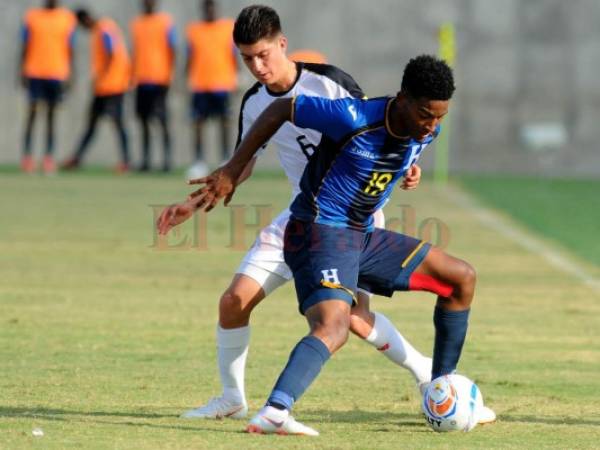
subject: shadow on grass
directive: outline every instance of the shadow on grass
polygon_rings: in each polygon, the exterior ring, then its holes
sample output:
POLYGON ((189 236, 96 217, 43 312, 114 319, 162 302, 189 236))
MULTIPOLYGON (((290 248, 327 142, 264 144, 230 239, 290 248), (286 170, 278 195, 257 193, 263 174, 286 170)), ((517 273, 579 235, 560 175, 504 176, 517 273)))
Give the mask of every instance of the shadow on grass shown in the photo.
MULTIPOLYGON (((215 427, 214 424, 219 423, 218 421, 203 421, 195 420, 181 419, 190 425, 174 425, 151 423, 146 420, 161 419, 179 419, 177 415, 136 412, 108 411, 87 411, 46 408, 4 407, 0 406, 0 418, 23 418, 41 420, 65 422, 73 422, 94 423, 108 425, 126 426, 147 427, 155 429, 167 429, 198 432, 199 431, 208 431, 232 433, 242 433, 244 428, 245 422, 239 421, 240 430, 233 430, 215 427), (109 418, 125 418, 142 419, 138 422, 133 421, 103 420, 104 417, 109 418)), ((232 422, 220 422, 229 424, 232 422)))
MULTIPOLYGON (((209 431, 233 433, 242 433, 245 426, 245 421, 225 421, 219 423, 226 424, 239 424, 240 431, 216 427, 217 421, 210 421, 179 419, 178 415, 134 411, 130 412, 120 411, 86 411, 39 407, 6 407, 0 406, 0 417, 17 419, 22 418, 53 421, 70 422, 80 422, 127 426, 147 427, 161 429, 173 429, 187 431, 209 431), (154 423, 148 421, 164 419, 179 420, 190 425, 173 425, 154 423), (120 421, 116 418, 140 419, 140 421, 120 421), (101 418, 112 418, 118 420, 105 420, 101 418)), ((355 424, 368 428, 374 432, 397 432, 401 430, 417 432, 424 432, 429 430, 420 414, 380 412, 366 411, 357 409, 344 411, 320 410, 311 409, 302 412, 302 420, 309 423, 348 424, 355 424)))
POLYGON ((424 417, 420 414, 408 413, 395 413, 388 411, 379 411, 379 412, 356 409, 344 411, 334 410, 316 410, 313 409, 302 412, 302 419, 309 423, 332 423, 355 424, 371 428, 371 431, 380 432, 397 432, 400 430, 417 432, 428 431, 424 417))
POLYGON ((555 417, 533 416, 525 415, 527 416, 507 415, 501 414, 498 419, 500 422, 523 423, 530 423, 552 425, 568 425, 591 426, 600 426, 600 419, 591 419, 571 417, 555 417))
POLYGON ((130 417, 135 418, 145 418, 149 419, 156 418, 175 418, 178 417, 174 415, 138 412, 108 411, 88 411, 68 410, 52 408, 47 408, 41 407, 37 408, 33 407, 29 408, 23 407, 6 407, 0 406, 0 417, 32 417, 43 418, 46 416, 56 416, 77 415, 93 417, 98 416, 130 417))

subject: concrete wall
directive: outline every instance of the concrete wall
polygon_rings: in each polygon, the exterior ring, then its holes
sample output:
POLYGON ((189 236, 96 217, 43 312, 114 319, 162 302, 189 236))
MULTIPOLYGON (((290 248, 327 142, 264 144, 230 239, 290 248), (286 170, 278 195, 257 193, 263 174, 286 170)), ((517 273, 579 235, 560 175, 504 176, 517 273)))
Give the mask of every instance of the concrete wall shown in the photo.
MULTIPOLYGON (((410 57, 420 53, 437 52, 437 27, 446 20, 454 22, 457 30, 458 58, 456 73, 458 90, 453 105, 451 121, 451 168, 456 171, 481 171, 594 176, 600 174, 600 152, 595 138, 600 116, 600 91, 597 76, 600 64, 600 2, 596 0, 415 0, 376 0, 369 2, 358 0, 283 0, 265 2, 279 11, 292 48, 307 47, 317 48, 327 54, 331 62, 350 72, 371 96, 393 93, 399 88, 403 67, 410 57)), ((37 5, 40 1, 0 0, 1 41, 0 92, 2 100, 0 123, 3 144, 0 148, 0 162, 18 162, 26 97, 17 88, 15 80, 18 30, 20 18, 27 7, 37 5)), ((77 47, 79 77, 75 89, 65 102, 60 115, 59 156, 69 153, 83 127, 89 96, 87 36, 80 32, 77 47)), ((174 122, 177 164, 189 163, 191 152, 187 96, 183 76, 179 69, 179 78, 172 91, 170 101, 174 122)), ((65 6, 86 5, 99 13, 113 16, 124 28, 138 9, 138 0, 65 1, 65 6)), ((90 156, 91 162, 115 162, 117 153, 115 138, 108 124, 103 126, 90 156)), ((162 0, 162 8, 173 14, 181 31, 189 19, 198 16, 197 0, 162 0)), ((221 0, 221 11, 232 17, 249 1, 221 0)), ((134 155, 139 155, 139 143, 134 120, 129 119, 134 155)), ((433 148, 424 159, 425 166, 431 166, 433 148)), ((276 159, 270 154, 263 164, 276 164, 276 159)), ((215 147, 215 130, 211 130, 210 141, 215 147)), ((132 113, 133 106, 130 98, 127 110, 132 113)), ((216 151, 212 151, 211 161, 216 162, 216 151)), ((250 85, 251 81, 247 76, 243 84, 250 85)))

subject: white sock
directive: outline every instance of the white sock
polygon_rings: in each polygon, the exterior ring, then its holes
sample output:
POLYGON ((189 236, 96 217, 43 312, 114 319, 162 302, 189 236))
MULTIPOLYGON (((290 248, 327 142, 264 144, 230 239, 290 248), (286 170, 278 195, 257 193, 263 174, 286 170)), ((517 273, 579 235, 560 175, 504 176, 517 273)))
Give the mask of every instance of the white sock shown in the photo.
POLYGON ((384 315, 374 311, 375 319, 372 331, 366 339, 366 341, 375 347, 393 362, 410 371, 418 384, 425 382, 429 382, 431 378, 431 359, 423 355, 419 352, 410 344, 384 315))
POLYGON ((244 384, 246 360, 248 352, 250 333, 250 327, 248 326, 232 329, 223 329, 219 324, 217 327, 217 344, 218 362, 221 382, 223 387, 223 397, 235 403, 246 403, 245 396, 245 388, 244 384))

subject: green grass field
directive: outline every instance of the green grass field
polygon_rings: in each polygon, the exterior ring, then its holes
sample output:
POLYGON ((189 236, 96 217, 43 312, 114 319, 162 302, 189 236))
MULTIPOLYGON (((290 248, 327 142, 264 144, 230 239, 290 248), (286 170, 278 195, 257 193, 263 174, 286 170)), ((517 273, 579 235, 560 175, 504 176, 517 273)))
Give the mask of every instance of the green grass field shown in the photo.
MULTIPOLYGON (((431 216, 443 220, 450 234, 449 252, 471 261, 478 271, 478 288, 460 370, 478 382, 488 403, 500 415, 497 423, 466 434, 434 434, 420 416, 419 397, 409 376, 355 337, 336 355, 297 406, 294 416, 321 431, 319 439, 252 435, 242 433, 245 421, 186 421, 177 415, 219 393, 214 338, 217 300, 245 252, 227 247, 232 239, 230 212, 220 207, 208 216, 207 249, 199 249, 198 228, 187 222, 169 249, 153 249, 153 206, 181 199, 189 191, 179 177, 115 177, 102 173, 49 178, 0 174, 0 438, 0 448, 137 448, 256 449, 541 448, 598 448, 600 436, 600 305, 598 294, 518 245, 486 228, 427 183, 411 194, 398 191, 385 211, 390 223, 401 224, 409 204, 418 224, 431 216), (32 437, 33 428, 43 428, 44 437, 32 437)), ((295 342, 307 331, 303 318, 297 314, 292 285, 287 285, 268 299, 255 311, 246 385, 252 414, 262 405, 295 342)), ((375 298, 372 307, 385 313, 419 349, 430 354, 432 345, 432 297, 425 294, 397 294, 393 299, 375 298)), ((239 190, 234 202, 239 205, 272 204, 274 215, 287 204, 289 190, 284 179, 260 175, 239 190)), ((247 229, 246 244, 250 245, 255 230, 247 229)), ((256 221, 249 207, 247 222, 256 221)))
POLYGON ((581 180, 508 177, 463 177, 461 182, 482 200, 509 213, 517 219, 525 224, 534 232, 561 243, 564 247, 584 259, 600 267, 600 199, 598 195, 600 191, 600 180, 581 180))

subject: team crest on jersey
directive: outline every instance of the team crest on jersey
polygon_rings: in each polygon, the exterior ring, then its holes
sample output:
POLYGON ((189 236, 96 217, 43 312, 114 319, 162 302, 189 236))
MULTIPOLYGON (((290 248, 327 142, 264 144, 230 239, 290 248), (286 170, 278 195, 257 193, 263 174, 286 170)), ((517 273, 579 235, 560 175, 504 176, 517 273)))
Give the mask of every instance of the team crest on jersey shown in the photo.
POLYGON ((338 276, 338 269, 336 268, 331 268, 333 269, 322 270, 323 280, 327 282, 339 285, 340 283, 338 276))

